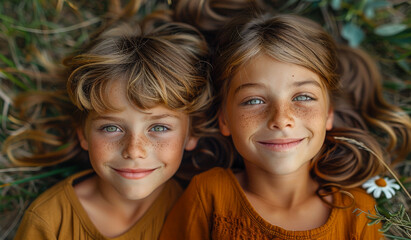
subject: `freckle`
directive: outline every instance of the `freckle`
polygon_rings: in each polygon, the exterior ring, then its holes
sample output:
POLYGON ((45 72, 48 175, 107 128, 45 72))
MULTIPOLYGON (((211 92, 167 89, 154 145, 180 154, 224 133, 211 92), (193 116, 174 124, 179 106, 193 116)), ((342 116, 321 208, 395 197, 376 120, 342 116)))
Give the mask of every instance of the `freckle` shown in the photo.
POLYGON ((295 114, 299 116, 306 116, 309 114, 307 112, 302 109, 298 108, 297 108, 295 109, 294 110, 295 114))
POLYGON ((291 76, 294 77, 294 74, 291 76))
POLYGON ((241 114, 239 119, 238 119, 240 123, 240 126, 243 128, 247 128, 251 125, 253 125, 256 120, 257 122, 257 120, 256 116, 252 114, 253 115, 245 114, 241 114))
POLYGON ((159 149, 166 148, 171 144, 168 143, 156 143, 154 146, 155 149, 159 149))

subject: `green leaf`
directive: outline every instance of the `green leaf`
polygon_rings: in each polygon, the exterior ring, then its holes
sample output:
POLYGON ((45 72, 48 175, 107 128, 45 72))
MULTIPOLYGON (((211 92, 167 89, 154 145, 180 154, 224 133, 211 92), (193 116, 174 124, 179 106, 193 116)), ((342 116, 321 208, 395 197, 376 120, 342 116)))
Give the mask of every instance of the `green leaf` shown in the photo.
POLYGON ((56 169, 46 172, 26 178, 14 181, 9 183, 3 184, 4 185, 15 185, 24 183, 39 179, 44 178, 58 174, 61 174, 70 171, 76 170, 79 167, 75 165, 71 166, 62 168, 56 169))
POLYGON ((371 221, 366 225, 370 226, 376 224, 377 224, 382 220, 380 219, 375 219, 371 221))
POLYGON ((404 217, 405 213, 405 209, 403 205, 401 205, 400 208, 399 212, 399 216, 402 220, 404 217))
POLYGON ((409 73, 411 73, 411 66, 410 66, 408 61, 405 60, 407 59, 401 59, 397 61, 397 64, 405 71, 409 73))
POLYGON ((341 34, 349 43, 350 46, 355 47, 359 46, 360 44, 363 40, 365 36, 365 35, 362 29, 354 23, 350 22, 350 23, 344 25, 342 29, 341 34))
POLYGON ((386 209, 382 207, 378 206, 376 208, 376 212, 380 215, 382 215, 388 218, 392 216, 392 214, 386 209))
POLYGON ((18 79, 12 75, 4 71, 0 70, 0 72, 4 74, 8 79, 16 85, 23 89, 24 90, 28 90, 29 88, 22 82, 18 79))
POLYGON ((392 226, 392 222, 388 222, 386 223, 385 223, 381 229, 378 230, 381 232, 387 232, 390 228, 392 226))
POLYGON ((339 10, 341 9, 341 5, 342 1, 340 0, 331 0, 330 6, 331 6, 333 10, 339 10))
POLYGON ((395 82, 389 81, 391 82, 384 82, 383 84, 384 88, 385 88, 397 91, 405 89, 406 86, 405 83, 401 82, 395 82))
POLYGON ((2 22, 5 23, 3 22, 14 23, 15 21, 16 20, 12 18, 4 15, 0 14, 0 20, 4 21, 2 22))
POLYGON ((388 36, 384 37, 391 43, 389 44, 397 45, 405 49, 411 49, 410 42, 411 44, 411 32, 409 33, 406 32, 408 31, 403 31, 405 32, 402 32, 393 36, 388 36))
POLYGON ((407 29, 407 25, 403 24, 388 23, 390 24, 385 24, 381 25, 374 29, 374 33, 377 35, 382 36, 391 36, 399 33, 407 29))
POLYGON ((389 237, 391 239, 406 240, 410 240, 410 238, 401 237, 388 234, 384 234, 385 237, 389 237))
POLYGON ((391 4, 389 1, 383 0, 376 0, 372 1, 368 1, 366 4, 367 7, 370 7, 376 9, 384 7, 388 7, 392 5, 391 4))
POLYGON ((375 14, 375 10, 376 10, 383 7, 387 7, 391 5, 388 1, 383 0, 379 1, 375 0, 376 1, 367 1, 364 8, 364 13, 367 18, 374 18, 375 14))
POLYGON ((370 18, 374 18, 375 14, 374 8, 368 7, 367 6, 364 10, 364 13, 366 17, 372 19, 370 18))
POLYGON ((1 60, 5 63, 10 67, 14 68, 16 67, 14 63, 15 62, 13 62, 7 58, 7 57, 0 53, 0 60, 1 60))

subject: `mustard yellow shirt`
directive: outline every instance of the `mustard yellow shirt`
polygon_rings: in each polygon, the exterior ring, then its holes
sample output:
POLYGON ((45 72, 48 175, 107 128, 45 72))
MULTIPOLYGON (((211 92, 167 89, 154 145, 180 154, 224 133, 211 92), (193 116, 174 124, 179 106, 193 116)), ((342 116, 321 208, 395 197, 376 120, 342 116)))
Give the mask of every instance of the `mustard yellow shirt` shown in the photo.
POLYGON ((81 204, 74 191, 73 183, 90 174, 94 174, 92 170, 88 170, 76 174, 57 184, 39 196, 29 207, 26 211, 15 237, 16 240, 20 240, 71 239, 79 240, 94 239, 104 240, 109 239, 121 240, 150 239, 157 239, 166 216, 170 209, 182 192, 182 189, 176 181, 172 179, 165 183, 165 186, 158 198, 154 202, 143 216, 129 231, 115 238, 108 238, 102 235, 94 226, 81 204))
MULTIPOLYGON (((254 209, 247 199, 240 185, 230 169, 215 168, 194 177, 186 190, 174 206, 167 218, 160 236, 161 240, 177 239, 182 240, 186 239, 201 240, 212 239, 225 240, 256 239, 260 240, 277 239, 304 239, 333 240, 339 239, 350 240, 376 240, 382 238, 378 230, 381 225, 367 226, 368 220, 364 214, 358 216, 352 212, 357 208, 366 211, 374 212, 375 200, 361 189, 354 189, 349 191, 354 197, 355 205, 349 208, 333 208, 326 223, 321 227, 305 231, 291 231, 271 224, 264 220, 254 209)), ((338 206, 347 206, 347 198, 336 192, 333 196, 333 205, 338 206)))

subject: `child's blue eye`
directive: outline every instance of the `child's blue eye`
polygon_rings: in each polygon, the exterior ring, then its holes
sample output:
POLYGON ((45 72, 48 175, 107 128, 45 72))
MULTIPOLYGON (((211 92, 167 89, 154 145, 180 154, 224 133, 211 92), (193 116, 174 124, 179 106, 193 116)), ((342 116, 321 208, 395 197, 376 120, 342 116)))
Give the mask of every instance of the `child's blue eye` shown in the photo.
POLYGON ((167 127, 161 125, 157 125, 153 127, 149 130, 151 131, 156 132, 163 132, 169 130, 167 127))
POLYGON ((295 101, 307 101, 314 100, 314 99, 306 95, 300 95, 296 97, 292 100, 295 101))
POLYGON ((247 101, 243 104, 246 105, 255 105, 262 104, 265 102, 260 99, 252 99, 247 101))
POLYGON ((121 131, 121 129, 115 126, 111 125, 110 126, 106 126, 102 128, 103 131, 110 132, 117 132, 121 131))

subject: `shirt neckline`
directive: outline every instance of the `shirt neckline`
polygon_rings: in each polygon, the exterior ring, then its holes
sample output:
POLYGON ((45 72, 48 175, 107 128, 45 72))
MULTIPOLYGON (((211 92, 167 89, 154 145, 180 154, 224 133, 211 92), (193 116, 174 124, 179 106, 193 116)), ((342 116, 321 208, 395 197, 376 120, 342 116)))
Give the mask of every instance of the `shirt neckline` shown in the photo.
POLYGON ((110 238, 103 235, 99 231, 89 217, 86 211, 77 196, 74 190, 73 182, 78 179, 86 176, 93 173, 95 170, 89 169, 75 174, 69 178, 65 186, 66 195, 73 207, 74 211, 77 215, 84 229, 88 232, 90 236, 96 239, 112 240, 121 239, 128 235, 131 236, 135 235, 150 222, 146 220, 152 215, 151 212, 154 211, 158 204, 162 203, 163 196, 166 192, 173 180, 171 179, 164 183, 165 184, 159 195, 148 209, 140 219, 127 231, 120 235, 116 237, 110 238))
MULTIPOLYGON (((319 237, 325 235, 335 224, 337 214, 339 209, 335 208, 332 208, 331 212, 325 224, 317 228, 309 230, 298 231, 288 230, 275 225, 273 225, 260 216, 248 200, 240 184, 231 169, 226 169, 231 180, 235 186, 235 189, 240 197, 239 197, 241 204, 249 217, 258 224, 262 231, 274 235, 281 237, 287 237, 291 236, 295 237, 298 236, 300 237, 309 236, 310 238, 315 237, 319 237)), ((333 204, 339 205, 342 200, 340 194, 333 194, 333 204)))

